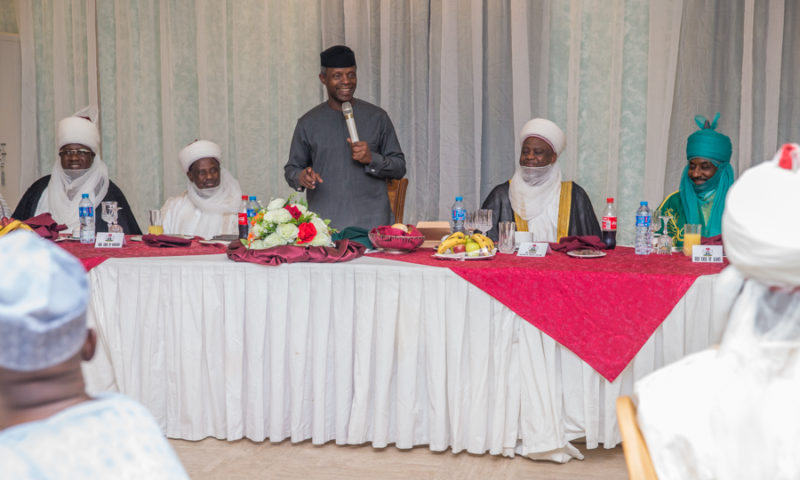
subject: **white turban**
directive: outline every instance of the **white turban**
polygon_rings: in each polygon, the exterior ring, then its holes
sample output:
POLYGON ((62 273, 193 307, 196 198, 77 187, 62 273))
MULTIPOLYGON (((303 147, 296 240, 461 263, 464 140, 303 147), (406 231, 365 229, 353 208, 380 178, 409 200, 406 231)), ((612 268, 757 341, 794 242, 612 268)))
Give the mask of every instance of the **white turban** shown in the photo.
POLYGON ((57 131, 58 149, 69 144, 81 144, 90 148, 95 154, 99 153, 100 139, 99 131, 94 123, 84 118, 75 116, 71 116, 63 119, 59 122, 57 131))
POLYGON ((556 154, 558 156, 562 153, 566 145, 566 138, 564 132, 553 122, 549 120, 541 118, 536 118, 527 122, 522 128, 520 134, 520 144, 524 143, 525 140, 530 137, 537 137, 542 139, 547 142, 556 154))
POLYGON ((0 264, 4 273, 0 276, 0 367, 17 371, 32 371, 44 369, 61 363, 76 354, 84 343, 87 335, 86 314, 88 299, 88 282, 85 270, 80 262, 60 247, 29 231, 16 231, 0 238, 0 264))
POLYGON ((184 172, 188 172, 192 164, 196 161, 205 158, 213 158, 220 162, 221 156, 221 149, 216 143, 205 140, 197 140, 182 149, 179 154, 178 158, 184 172))
POLYGON ((748 170, 729 188, 722 220, 722 234, 725 251, 731 263, 746 276, 768 285, 790 287, 800 286, 800 223, 797 219, 797 208, 800 203, 800 145, 786 143, 771 161, 767 161, 748 170))

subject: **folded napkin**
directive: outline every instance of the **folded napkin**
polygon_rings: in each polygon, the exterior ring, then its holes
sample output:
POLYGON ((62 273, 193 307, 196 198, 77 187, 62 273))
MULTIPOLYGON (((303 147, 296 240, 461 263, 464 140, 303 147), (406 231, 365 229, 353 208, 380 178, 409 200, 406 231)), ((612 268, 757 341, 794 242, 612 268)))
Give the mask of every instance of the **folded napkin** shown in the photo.
POLYGON ((41 237, 52 240, 56 240, 59 236, 59 232, 67 229, 68 227, 62 224, 58 224, 52 217, 50 213, 42 213, 23 222, 31 227, 33 231, 40 235, 41 237))
POLYGON ((366 249, 365 245, 346 239, 335 241, 335 247, 291 246, 292 245, 278 246, 260 250, 254 250, 248 249, 238 241, 231 242, 226 252, 229 259, 239 262, 246 262, 272 266, 288 263, 304 262, 323 263, 331 263, 348 261, 362 256, 366 249))
POLYGON ((153 247, 186 247, 191 245, 192 239, 177 237, 166 235, 155 235, 147 234, 142 236, 142 241, 147 245, 153 247))
POLYGON ((362 227, 350 226, 343 229, 343 230, 332 235, 332 240, 335 242, 344 239, 348 239, 363 245, 368 249, 374 248, 368 237, 368 231, 362 227))
POLYGON ((573 250, 582 249, 589 249, 600 250, 605 249, 605 244, 598 236, 591 235, 587 236, 572 236, 564 237, 557 243, 549 243, 551 249, 565 253, 573 250))
POLYGON ((701 245, 723 245, 722 239, 722 235, 715 235, 717 236, 707 237, 702 237, 701 240, 701 245))

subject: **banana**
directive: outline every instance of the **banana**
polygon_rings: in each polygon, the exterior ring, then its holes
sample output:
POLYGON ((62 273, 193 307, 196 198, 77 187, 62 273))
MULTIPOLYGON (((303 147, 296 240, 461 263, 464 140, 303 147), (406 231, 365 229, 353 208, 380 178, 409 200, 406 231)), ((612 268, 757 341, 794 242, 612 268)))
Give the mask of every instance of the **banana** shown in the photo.
POLYGON ((438 254, 443 254, 449 249, 458 244, 464 243, 465 238, 456 237, 455 234, 449 237, 438 246, 437 251, 438 254))
POLYGON ((455 238, 457 238, 461 240, 465 240, 466 239, 466 235, 462 232, 458 231, 459 232, 455 232, 447 237, 445 241, 455 238))
POLYGON ((482 234, 478 233, 474 233, 471 237, 481 247, 481 251, 487 253, 487 254, 494 250, 494 244, 492 240, 488 237, 482 234))

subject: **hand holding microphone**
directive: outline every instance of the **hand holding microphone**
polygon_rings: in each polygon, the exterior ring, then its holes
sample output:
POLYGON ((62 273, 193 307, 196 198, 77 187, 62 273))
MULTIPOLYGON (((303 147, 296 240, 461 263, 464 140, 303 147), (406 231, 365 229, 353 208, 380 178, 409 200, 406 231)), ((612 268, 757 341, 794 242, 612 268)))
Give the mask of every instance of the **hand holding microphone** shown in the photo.
POLYGON ((355 123, 352 106, 350 102, 342 102, 342 110, 350 137, 348 140, 351 146, 352 156, 353 160, 366 165, 371 163, 371 153, 366 142, 359 141, 359 139, 355 123))

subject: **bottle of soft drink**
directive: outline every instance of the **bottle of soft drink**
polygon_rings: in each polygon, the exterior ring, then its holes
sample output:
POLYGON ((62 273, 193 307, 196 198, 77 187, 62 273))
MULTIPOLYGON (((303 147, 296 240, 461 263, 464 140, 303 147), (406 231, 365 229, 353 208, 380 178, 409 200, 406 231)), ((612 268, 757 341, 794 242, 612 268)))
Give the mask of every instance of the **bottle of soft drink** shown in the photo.
POLYGON ((457 196, 451 210, 451 218, 450 222, 451 226, 451 233, 460 232, 465 232, 466 210, 461 196, 457 196))
POLYGON ((602 234, 602 239, 606 246, 606 249, 614 249, 616 245, 616 241, 617 219, 614 202, 614 198, 608 197, 601 224, 602 234))
POLYGON ((94 207, 89 197, 88 193, 83 193, 79 206, 80 230, 80 243, 85 244, 95 244, 95 226, 94 207))
POLYGON ((642 255, 650 254, 652 250, 650 227, 651 217, 647 201, 641 201, 640 206, 636 213, 636 226, 635 249, 635 254, 642 255))
POLYGON ((241 200, 240 207, 238 213, 238 237, 241 239, 247 239, 249 232, 248 205, 248 195, 242 195, 241 200))

